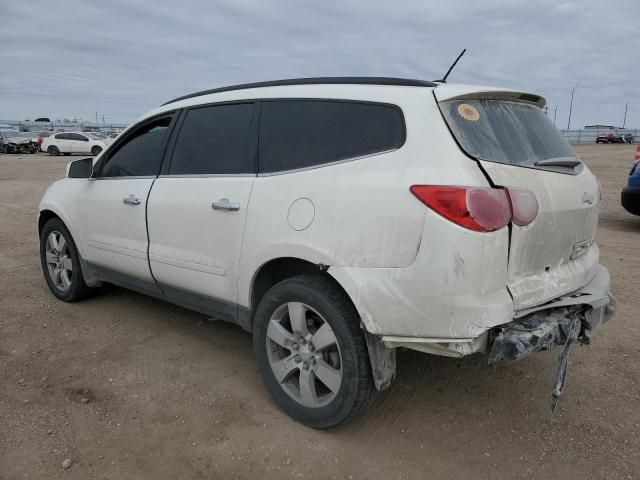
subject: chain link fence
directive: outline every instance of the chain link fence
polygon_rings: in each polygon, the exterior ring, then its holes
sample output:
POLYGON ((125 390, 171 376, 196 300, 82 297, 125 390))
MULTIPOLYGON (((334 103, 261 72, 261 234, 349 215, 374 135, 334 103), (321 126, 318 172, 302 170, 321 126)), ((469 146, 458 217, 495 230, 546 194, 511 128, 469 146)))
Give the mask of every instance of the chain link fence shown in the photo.
POLYGON ((632 135, 633 139, 632 143, 636 143, 640 142, 640 130, 634 129, 624 129, 606 130, 590 129, 568 130, 562 129, 561 131, 564 136, 570 143, 575 144, 596 143, 596 139, 598 135, 603 134, 605 135, 612 134, 616 137, 624 137, 628 135, 632 135))

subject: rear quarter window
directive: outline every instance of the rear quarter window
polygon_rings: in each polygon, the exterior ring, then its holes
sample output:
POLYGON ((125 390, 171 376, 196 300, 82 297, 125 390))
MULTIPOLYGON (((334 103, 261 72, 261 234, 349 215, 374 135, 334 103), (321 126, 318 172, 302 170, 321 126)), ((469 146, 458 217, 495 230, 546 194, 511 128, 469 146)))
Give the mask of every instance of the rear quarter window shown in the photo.
POLYGON ((571 146, 540 108, 529 103, 492 100, 465 100, 440 101, 440 106, 445 119, 457 141, 465 152, 474 158, 520 166, 534 166, 537 161, 561 158, 576 158, 576 154, 571 146))
POLYGON ((263 101, 261 108, 259 142, 259 170, 262 174, 306 168, 397 149, 401 147, 405 139, 405 129, 403 116, 401 110, 393 105, 347 101, 305 100, 263 101))

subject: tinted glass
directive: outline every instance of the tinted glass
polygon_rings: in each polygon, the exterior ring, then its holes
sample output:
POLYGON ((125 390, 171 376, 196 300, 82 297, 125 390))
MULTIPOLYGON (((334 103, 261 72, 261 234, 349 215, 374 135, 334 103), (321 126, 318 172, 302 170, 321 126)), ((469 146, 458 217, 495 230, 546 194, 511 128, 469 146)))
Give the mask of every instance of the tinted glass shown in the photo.
POLYGON ((399 108, 386 105, 339 101, 294 100, 296 101, 267 101, 262 104, 260 119, 259 172, 272 172, 303 168, 395 149, 399 148, 404 142, 405 135, 403 118, 399 108))
POLYGON ((169 174, 229 174, 250 173, 254 172, 254 164, 252 156, 251 125, 253 110, 253 104, 229 104, 195 109, 188 111, 178 137, 175 148, 169 174))
POLYGON ((88 141, 88 140, 85 136, 78 134, 74 133, 70 133, 69 135, 69 139, 71 140, 82 141, 88 141))
POLYGON ((480 159, 515 165, 533 166, 536 161, 568 157, 573 158, 577 156, 571 146, 540 108, 534 105, 523 103, 491 100, 442 101, 441 106, 446 120, 462 148, 469 154, 480 159))
POLYGON ((157 175, 161 165, 167 131, 171 121, 171 116, 154 121, 140 128, 127 138, 124 143, 118 146, 116 152, 110 153, 105 165, 101 170, 100 176, 105 177, 144 176, 157 175))
POLYGON ((55 138, 61 140, 68 140, 69 138, 69 134, 63 133, 61 134, 59 134, 55 135, 55 138))

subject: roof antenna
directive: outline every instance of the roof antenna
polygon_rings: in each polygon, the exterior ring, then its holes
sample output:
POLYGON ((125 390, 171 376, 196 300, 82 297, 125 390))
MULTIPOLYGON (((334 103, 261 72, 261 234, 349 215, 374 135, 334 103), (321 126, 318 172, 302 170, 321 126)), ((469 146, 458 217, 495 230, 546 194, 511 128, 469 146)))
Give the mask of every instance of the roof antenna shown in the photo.
POLYGON ((465 53, 466 52, 466 48, 461 52, 453 63, 449 68, 444 76, 441 80, 435 80, 435 82, 447 83, 446 82, 446 80, 449 75, 460 59, 465 53))

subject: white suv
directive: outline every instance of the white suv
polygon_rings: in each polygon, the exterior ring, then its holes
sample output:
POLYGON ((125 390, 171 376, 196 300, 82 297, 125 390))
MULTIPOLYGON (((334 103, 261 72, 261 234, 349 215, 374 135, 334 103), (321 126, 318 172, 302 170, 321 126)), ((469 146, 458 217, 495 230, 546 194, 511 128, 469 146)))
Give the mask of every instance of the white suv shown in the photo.
POLYGON ((251 84, 213 90, 178 98, 142 116, 96 158, 71 162, 66 178, 51 185, 40 204, 38 221, 44 277, 56 298, 77 301, 105 281, 136 290, 242 326, 253 333, 255 356, 266 386, 277 403, 292 417, 316 428, 331 427, 364 412, 371 399, 394 379, 396 347, 456 357, 484 351, 492 361, 513 360, 556 344, 564 345, 554 394, 561 393, 569 345, 576 341, 586 343, 594 330, 614 311, 607 270, 599 264, 599 249, 594 242, 600 195, 597 181, 541 110, 545 100, 536 95, 508 90, 386 78, 319 78, 251 84))

